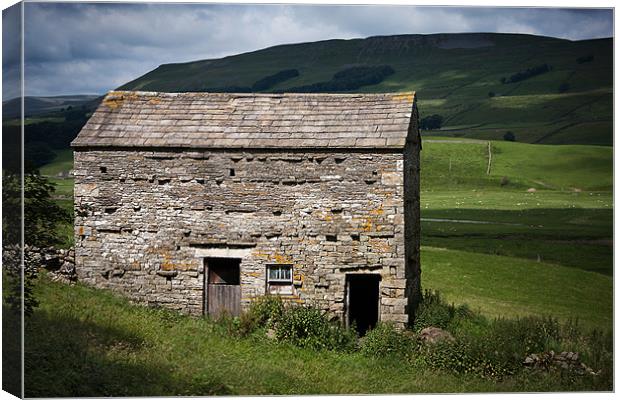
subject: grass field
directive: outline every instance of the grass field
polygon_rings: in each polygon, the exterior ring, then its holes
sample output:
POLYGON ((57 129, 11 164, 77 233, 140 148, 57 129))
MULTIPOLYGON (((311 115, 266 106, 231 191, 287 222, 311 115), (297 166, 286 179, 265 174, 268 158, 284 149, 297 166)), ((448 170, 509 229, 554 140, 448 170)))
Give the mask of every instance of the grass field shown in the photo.
MULTIPOLYGON (((439 290, 450 303, 465 304, 489 318, 511 318, 530 315, 551 316, 562 321, 576 321, 584 329, 613 330, 613 211, 612 148, 595 146, 555 146, 433 137, 423 142, 421 187, 422 241, 421 255, 423 288, 439 290)), ((42 305, 28 324, 26 387, 32 388, 28 395, 119 395, 390 393, 593 390, 593 383, 561 383, 551 376, 513 376, 497 381, 467 375, 454 375, 388 359, 371 359, 356 353, 315 352, 253 338, 232 338, 211 322, 133 306, 107 292, 78 286, 70 288, 43 280, 36 290, 42 305)), ((56 171, 70 167, 65 155, 43 170, 56 171)), ((72 192, 72 180, 55 180, 63 185, 57 191, 66 196, 72 192)), ((69 241, 73 230, 68 225, 62 232, 69 241)), ((71 201, 59 197, 62 206, 71 208, 71 201)))
POLYGON ((70 149, 65 149, 61 150, 54 150, 56 156, 52 162, 40 168, 40 173, 45 176, 56 177, 60 173, 64 173, 70 171, 73 167, 73 151, 70 149))
POLYGON ((25 356, 25 384, 27 397, 107 396, 258 395, 343 394, 378 393, 434 393, 593 390, 609 390, 608 378, 589 377, 565 379, 557 374, 533 374, 525 372, 498 379, 483 378, 475 375, 449 373, 429 368, 423 364, 407 362, 398 357, 371 358, 358 352, 315 351, 273 341, 259 335, 242 338, 232 336, 224 326, 208 319, 187 317, 161 310, 132 305, 112 293, 79 285, 73 286, 50 282, 44 275, 37 284, 35 294, 42 304, 26 323, 25 356))
POLYGON ((443 292, 450 301, 470 304, 489 316, 538 314, 551 314, 561 318, 577 318, 587 326, 611 329, 613 318, 613 242, 612 149, 598 146, 561 146, 535 145, 507 142, 490 142, 492 164, 488 175, 489 141, 447 140, 435 137, 427 139, 423 144, 421 172, 422 257, 423 285, 443 292))

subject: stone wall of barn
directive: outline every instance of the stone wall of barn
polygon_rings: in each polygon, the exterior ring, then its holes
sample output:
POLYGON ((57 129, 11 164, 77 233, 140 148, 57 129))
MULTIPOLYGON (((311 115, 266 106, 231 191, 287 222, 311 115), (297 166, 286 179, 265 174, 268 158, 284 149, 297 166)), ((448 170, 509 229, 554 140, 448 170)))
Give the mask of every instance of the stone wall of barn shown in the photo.
POLYGON ((140 303, 163 306, 198 315, 204 312, 205 256, 211 254, 243 254, 241 265, 241 307, 266 292, 266 266, 270 264, 288 264, 293 266, 293 293, 287 296, 288 300, 320 307, 341 319, 345 312, 345 275, 357 273, 380 274, 380 320, 407 323, 407 278, 412 279, 405 266, 404 154, 380 152, 214 151, 80 149, 75 152, 75 259, 79 280, 98 287, 113 289, 140 303))

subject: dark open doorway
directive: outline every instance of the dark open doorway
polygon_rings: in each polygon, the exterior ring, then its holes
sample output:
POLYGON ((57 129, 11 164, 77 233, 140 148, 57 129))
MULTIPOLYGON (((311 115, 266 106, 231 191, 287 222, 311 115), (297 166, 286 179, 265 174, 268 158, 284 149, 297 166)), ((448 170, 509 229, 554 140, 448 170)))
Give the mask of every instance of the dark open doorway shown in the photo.
POLYGON ((379 315, 379 286, 380 276, 377 274, 351 274, 347 276, 347 302, 348 322, 351 327, 354 323, 357 331, 362 336, 369 330, 375 327, 377 323, 379 315))
POLYGON ((207 258, 205 261, 205 286, 206 292, 204 297, 205 301, 204 308, 206 314, 217 317, 224 313, 237 317, 240 313, 240 267, 241 259, 233 258, 207 258))

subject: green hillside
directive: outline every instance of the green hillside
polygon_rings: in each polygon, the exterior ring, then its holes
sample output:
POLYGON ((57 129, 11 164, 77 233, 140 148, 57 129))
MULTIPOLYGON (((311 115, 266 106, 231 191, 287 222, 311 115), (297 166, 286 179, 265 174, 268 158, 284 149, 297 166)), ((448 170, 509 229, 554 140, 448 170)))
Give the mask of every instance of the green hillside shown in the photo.
MULTIPOLYGON (((421 189, 422 245, 429 248, 422 253, 440 255, 444 262, 451 262, 450 273, 444 272, 442 286, 450 287, 450 274, 458 274, 469 269, 464 262, 466 251, 472 263, 479 262, 477 268, 485 268, 499 276, 524 260, 529 260, 531 268, 543 262, 609 275, 613 275, 613 151, 611 147, 578 145, 562 146, 540 145, 507 142, 436 138, 424 140, 421 156, 421 189), (431 252, 432 248, 444 249, 442 253, 431 252), (491 258, 479 258, 479 254, 491 255, 491 258), (492 162, 489 169, 489 148, 492 162)), ((488 277, 480 274, 472 287, 464 281, 459 290, 476 292, 489 285, 488 277)), ((434 256, 431 260, 441 260, 434 256)))
POLYGON ((448 140, 438 137, 428 137, 423 143, 421 166, 422 186, 424 190, 442 191, 465 188, 492 189, 525 189, 529 188, 566 191, 604 190, 611 191, 613 186, 613 148, 603 146, 568 145, 562 146, 538 145, 500 141, 490 141, 460 139, 448 140), (489 168, 489 153, 492 158, 489 168))
POLYGON ((299 74, 274 83, 267 91, 285 91, 302 86, 333 80, 335 74, 355 67, 390 66, 394 71, 377 84, 365 85, 350 91, 371 92, 415 90, 418 94, 421 117, 440 113, 444 118, 444 127, 433 134, 498 140, 509 130, 515 134, 517 141, 533 143, 612 145, 613 139, 612 82, 613 78, 612 39, 573 41, 528 35, 472 33, 466 34, 406 35, 375 37, 365 39, 335 40, 277 46, 253 52, 217 59, 164 65, 124 85, 119 89, 179 92, 184 91, 232 91, 249 90, 256 82, 285 70, 297 70, 299 74), (544 64, 550 66, 550 71, 512 83, 502 84, 500 80, 544 64))

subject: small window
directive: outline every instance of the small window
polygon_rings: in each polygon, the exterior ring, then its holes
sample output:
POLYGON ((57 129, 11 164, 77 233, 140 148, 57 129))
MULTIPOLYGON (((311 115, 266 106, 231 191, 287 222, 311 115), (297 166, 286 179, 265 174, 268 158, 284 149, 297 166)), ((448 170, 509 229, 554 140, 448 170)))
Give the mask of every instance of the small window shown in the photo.
POLYGON ((268 268, 268 282, 292 282, 292 273, 291 275, 292 266, 288 265, 269 265, 268 268))
POLYGON ((293 294, 293 288, 292 265, 283 265, 280 264, 276 265, 267 265, 267 288, 269 294, 293 294))

